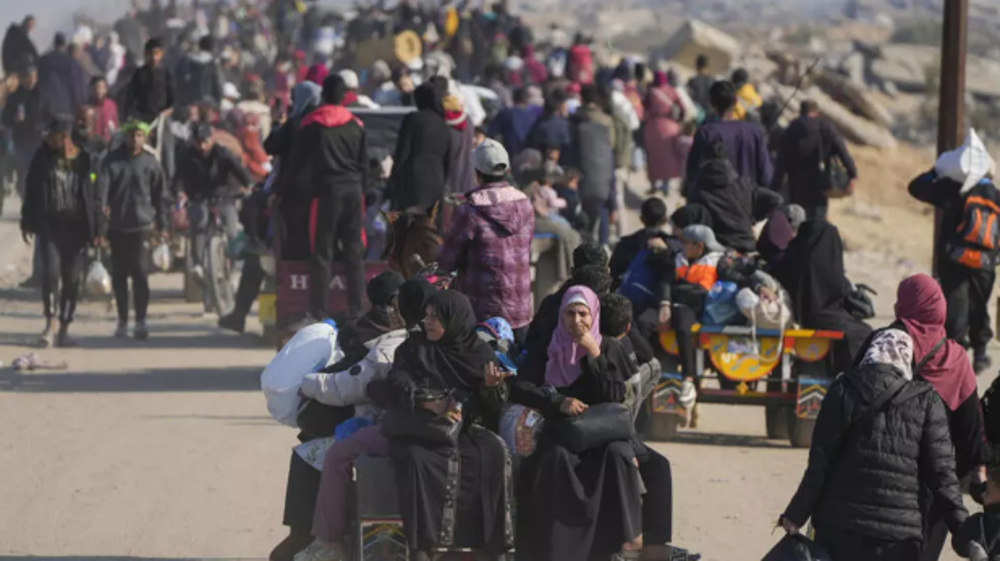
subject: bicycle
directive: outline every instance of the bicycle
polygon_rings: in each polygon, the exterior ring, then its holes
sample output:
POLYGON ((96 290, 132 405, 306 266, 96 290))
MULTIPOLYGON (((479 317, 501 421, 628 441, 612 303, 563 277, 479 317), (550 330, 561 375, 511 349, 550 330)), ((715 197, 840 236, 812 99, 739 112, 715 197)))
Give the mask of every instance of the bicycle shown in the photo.
MULTIPOLYGON (((230 313, 235 305, 235 291, 233 279, 234 265, 229 252, 229 241, 219 209, 219 199, 209 199, 204 202, 208 216, 204 237, 203 254, 204 258, 202 279, 203 296, 206 312, 213 312, 221 317, 230 313)), ((187 269, 186 274, 190 274, 194 266, 198 265, 189 257, 185 262, 187 269)), ((191 244, 196 243, 191 239, 191 244)))

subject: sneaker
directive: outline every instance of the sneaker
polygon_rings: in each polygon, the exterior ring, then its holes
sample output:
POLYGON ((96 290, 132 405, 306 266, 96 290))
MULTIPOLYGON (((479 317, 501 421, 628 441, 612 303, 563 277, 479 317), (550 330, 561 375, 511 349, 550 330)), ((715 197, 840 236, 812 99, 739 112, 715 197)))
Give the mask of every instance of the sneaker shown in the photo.
POLYGON ((304 550, 294 556, 293 561, 346 561, 347 557, 343 547, 338 544, 330 544, 322 543, 316 540, 304 550))
POLYGON ((149 332, 144 321, 141 322, 137 321, 135 326, 133 335, 135 339, 140 340, 146 340, 149 336, 149 332))
POLYGON ((691 379, 684 379, 681 386, 681 391, 678 400, 679 404, 686 410, 690 410, 695 404, 697 396, 697 392, 694 383, 691 379))
POLYGON ((119 338, 126 338, 128 335, 128 325, 124 322, 119 322, 114 333, 114 337, 119 338))
POLYGON ((989 369, 992 364, 992 360, 985 351, 976 351, 974 355, 973 368, 975 373, 978 375, 989 369))
POLYGON ((191 270, 191 274, 193 279, 199 284, 203 284, 205 279, 204 274, 204 268, 200 265, 194 265, 191 270))
POLYGON ((230 314, 219 318, 218 325, 221 328, 243 334, 245 330, 245 320, 240 319, 234 314, 230 314))

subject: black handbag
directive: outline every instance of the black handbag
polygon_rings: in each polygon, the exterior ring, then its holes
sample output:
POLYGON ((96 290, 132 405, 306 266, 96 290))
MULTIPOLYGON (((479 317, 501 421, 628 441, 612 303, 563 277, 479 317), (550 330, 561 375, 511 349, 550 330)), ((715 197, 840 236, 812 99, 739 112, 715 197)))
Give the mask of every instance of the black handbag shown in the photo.
POLYGON ((617 441, 628 440, 634 436, 634 426, 630 411, 625 405, 618 403, 604 403, 590 406, 580 415, 566 417, 545 425, 557 441, 571 452, 579 453, 617 441))
POLYGON ((876 291, 870 287, 864 284, 859 284, 854 286, 852 291, 846 297, 844 303, 845 310, 854 318, 860 320, 865 320, 874 318, 876 314, 873 301, 870 295, 877 295, 876 291))
POLYGON ((390 439, 410 439, 419 440, 438 445, 457 445, 458 436, 462 427, 462 423, 453 421, 445 414, 438 415, 424 408, 422 404, 432 402, 444 402, 448 405, 443 409, 448 410, 453 401, 450 395, 418 398, 413 409, 395 408, 388 410, 382 419, 381 428, 382 435, 390 439))
POLYGON ((819 139, 819 152, 820 156, 819 169, 819 182, 820 191, 829 199, 845 198, 853 194, 848 190, 851 181, 846 169, 839 159, 829 154, 825 154, 823 139, 823 130, 821 127, 819 139))

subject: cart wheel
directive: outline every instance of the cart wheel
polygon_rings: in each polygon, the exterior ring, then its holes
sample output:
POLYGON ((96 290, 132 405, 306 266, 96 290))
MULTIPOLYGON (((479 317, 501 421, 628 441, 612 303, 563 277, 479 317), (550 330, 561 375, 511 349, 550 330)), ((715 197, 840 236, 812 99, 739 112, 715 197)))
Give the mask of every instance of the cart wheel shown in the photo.
POLYGON ((792 407, 784 405, 770 405, 765 408, 766 431, 769 439, 785 440, 791 438, 791 426, 794 422, 795 417, 795 413, 792 407))
POLYGON ((804 419, 796 416, 791 426, 791 432, 789 440, 793 448, 810 448, 814 429, 816 423, 816 419, 804 419))
POLYGON ((668 413, 657 413, 653 412, 651 416, 651 421, 648 428, 647 436, 649 440, 661 442, 675 440, 681 419, 680 415, 668 413))

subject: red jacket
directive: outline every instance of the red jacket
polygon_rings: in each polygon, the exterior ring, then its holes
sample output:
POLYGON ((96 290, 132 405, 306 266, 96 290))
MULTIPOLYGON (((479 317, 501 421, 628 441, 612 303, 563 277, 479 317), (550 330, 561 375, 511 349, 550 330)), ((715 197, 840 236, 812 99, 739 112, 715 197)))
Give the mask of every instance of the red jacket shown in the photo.
POLYGON ((116 103, 109 97, 105 97, 101 102, 92 101, 95 111, 95 135, 104 139, 110 141, 113 131, 118 130, 119 126, 119 121, 117 107, 116 103))

